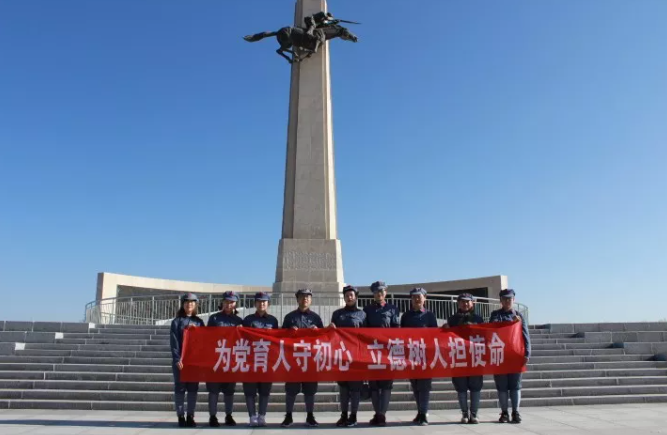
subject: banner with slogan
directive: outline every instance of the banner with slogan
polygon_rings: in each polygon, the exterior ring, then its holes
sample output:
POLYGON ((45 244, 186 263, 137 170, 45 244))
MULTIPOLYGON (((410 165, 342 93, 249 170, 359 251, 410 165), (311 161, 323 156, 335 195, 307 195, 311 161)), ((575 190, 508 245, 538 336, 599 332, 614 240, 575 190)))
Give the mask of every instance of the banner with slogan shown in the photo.
POLYGON ((274 330, 230 327, 194 327, 184 331, 182 382, 297 382, 435 378, 515 373, 524 372, 524 345, 520 322, 506 322, 448 328, 370 328, 278 329, 274 330))

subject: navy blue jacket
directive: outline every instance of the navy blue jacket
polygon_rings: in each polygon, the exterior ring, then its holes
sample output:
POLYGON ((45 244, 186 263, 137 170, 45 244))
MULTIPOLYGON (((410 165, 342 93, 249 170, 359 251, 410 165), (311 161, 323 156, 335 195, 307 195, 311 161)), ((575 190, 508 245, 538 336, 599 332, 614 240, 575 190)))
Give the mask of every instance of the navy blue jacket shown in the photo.
POLYGON ((190 325, 202 327, 204 326, 203 320, 196 316, 186 317, 175 317, 172 321, 170 335, 170 344, 173 362, 175 364, 181 360, 181 351, 183 339, 183 332, 186 327, 190 325))
POLYGON ((410 310, 404 313, 401 318, 401 327, 407 328, 426 327, 438 327, 437 320, 433 312, 423 309, 418 311, 410 310))
POLYGON ((345 307, 337 310, 332 314, 331 323, 335 324, 336 327, 351 328, 358 328, 366 326, 366 313, 356 306, 351 308, 345 307))
POLYGON ((243 321, 243 326, 256 328, 263 329, 276 329, 279 327, 277 318, 267 313, 263 316, 258 316, 256 312, 245 317, 243 321))
POLYGON ((531 347, 530 338, 528 330, 528 324, 524 320, 521 314, 517 311, 513 309, 509 311, 505 311, 502 309, 492 311, 489 322, 509 322, 514 321, 515 317, 517 317, 521 320, 522 326, 522 334, 524 339, 525 351, 525 357, 529 358, 531 354, 531 347))
POLYGON ((366 326, 374 328, 386 328, 399 327, 399 313, 398 309, 395 305, 387 303, 381 305, 373 301, 372 303, 364 307, 363 311, 366 313, 366 326))
POLYGON ((468 312, 466 313, 458 311, 458 312, 447 318, 447 324, 451 327, 467 325, 476 324, 480 324, 484 323, 483 318, 473 312, 468 312))
POLYGON ((223 312, 219 312, 210 316, 207 323, 207 326, 212 327, 234 327, 240 325, 243 321, 238 315, 234 314, 228 315, 223 312))
POLYGON ((308 309, 304 312, 302 312, 297 309, 287 314, 284 319, 282 327, 287 329, 295 326, 298 328, 309 328, 313 326, 320 328, 323 328, 323 322, 318 314, 308 309))

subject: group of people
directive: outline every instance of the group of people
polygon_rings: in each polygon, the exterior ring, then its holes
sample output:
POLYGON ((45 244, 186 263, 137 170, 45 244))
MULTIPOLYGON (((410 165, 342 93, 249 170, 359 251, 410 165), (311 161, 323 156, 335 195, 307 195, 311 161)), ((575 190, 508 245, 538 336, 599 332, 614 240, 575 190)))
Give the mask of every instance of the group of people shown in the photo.
MULTIPOLYGON (((358 289, 347 285, 343 290, 345 306, 332 313, 330 328, 407 328, 438 327, 436 316, 424 307, 427 291, 421 287, 410 290, 411 309, 400 315, 398 308, 386 301, 387 285, 380 280, 371 285, 374 301, 362 309, 357 306, 358 289)), ((197 296, 189 292, 181 298, 181 306, 171 325, 171 343, 176 411, 180 427, 196 427, 194 417, 199 383, 195 382, 180 382, 180 371, 183 367, 181 351, 184 329, 193 326, 204 326, 204 322, 197 315, 197 296), (184 400, 187 391, 187 408, 184 400)), ((268 313, 270 295, 264 292, 255 293, 255 312, 242 319, 237 314, 238 295, 233 292, 225 292, 219 312, 210 316, 206 326, 241 327, 272 329, 279 328, 278 320, 268 313)), ((462 414, 461 423, 478 424, 478 412, 483 381, 483 376, 452 377, 462 414), (470 405, 468 405, 468 391, 470 391, 470 405)), ((509 402, 512 406, 511 423, 521 423, 519 411, 521 383, 521 373, 494 376, 501 412, 499 423, 510 423, 509 402)), ((243 387, 250 427, 266 426, 266 416, 272 384, 264 382, 244 383, 243 387)), ((318 389, 318 382, 287 382, 285 386, 286 398, 286 412, 282 427, 290 427, 293 423, 292 415, 297 394, 303 393, 307 413, 306 424, 311 427, 319 426, 314 415, 315 395, 318 389)), ((302 289, 296 292, 298 308, 285 316, 281 328, 324 328, 323 322, 318 314, 310 310, 312 302, 312 290, 302 289)), ((357 416, 364 381, 346 381, 339 383, 341 416, 336 425, 340 427, 353 427, 357 425, 357 416)), ((219 395, 223 393, 226 417, 223 423, 227 426, 235 426, 236 422, 232 416, 234 394, 236 383, 207 383, 210 427, 218 427, 217 411, 219 395)), ((372 404, 375 414, 369 423, 373 426, 385 426, 394 380, 377 380, 368 382, 372 404)), ((515 292, 510 289, 500 291, 501 309, 492 312, 489 322, 521 321, 527 364, 531 349, 527 326, 520 313, 513 308, 515 292)), ((458 311, 448 318, 443 328, 484 323, 483 319, 474 312, 474 296, 464 292, 457 299, 458 311)), ((413 423, 424 426, 428 424, 427 417, 432 386, 432 379, 412 379, 410 382, 418 411, 413 423)))

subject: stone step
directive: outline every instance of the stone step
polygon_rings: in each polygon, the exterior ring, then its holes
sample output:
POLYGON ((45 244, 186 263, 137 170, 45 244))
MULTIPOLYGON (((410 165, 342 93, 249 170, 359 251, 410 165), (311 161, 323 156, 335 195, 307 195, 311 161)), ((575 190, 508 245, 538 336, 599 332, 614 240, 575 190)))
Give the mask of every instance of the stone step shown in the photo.
POLYGON ((59 343, 67 344, 88 345, 134 345, 143 346, 150 345, 169 346, 169 340, 136 340, 114 339, 102 339, 94 338, 96 339, 74 338, 64 338, 57 341, 59 343))
POLYGON ((95 324, 95 328, 102 329, 108 329, 131 330, 154 329, 161 330, 170 330, 170 324, 164 325, 134 325, 112 324, 95 324))
MULTIPOLYGON (((27 364, 84 365, 90 365, 92 371, 101 367, 113 367, 124 366, 128 367, 139 366, 145 367, 148 374, 156 368, 171 370, 172 358, 126 358, 104 357, 78 357, 10 355, 8 356, 0 356, 0 371, 4 364, 13 364, 22 363, 27 364)), ((651 360, 652 355, 619 355, 547 357, 536 357, 528 363, 529 370, 562 370, 588 368, 604 368, 598 364, 608 364, 619 367, 626 367, 637 366, 641 364, 667 364, 667 362, 651 360)))
POLYGON ((608 355, 623 355, 627 352, 622 348, 608 348, 604 349, 566 349, 544 350, 533 350, 530 358, 546 356, 569 356, 608 355))
MULTIPOLYGON (((157 382, 125 382, 112 379, 105 381, 66 381, 44 380, 0 380, 0 389, 18 389, 94 391, 100 390, 117 391, 136 391, 173 392, 173 384, 170 379, 157 382)), ((545 380, 536 379, 523 381, 523 390, 536 389, 576 387, 619 386, 646 385, 667 385, 667 376, 641 377, 635 377, 615 378, 611 377, 603 378, 584 378, 545 380)), ((452 391, 453 387, 451 380, 433 380, 433 391, 452 391)), ((335 382, 319 383, 318 392, 339 392, 339 387, 335 382)), ((394 392, 402 392, 411 391, 409 381, 396 381, 393 388, 394 392)), ((484 390, 495 391, 495 382, 487 377, 484 383, 484 390)), ((276 393, 284 393, 284 383, 275 383, 272 390, 276 393)), ((236 392, 242 394, 242 383, 237 383, 236 392)), ((206 391, 205 383, 200 383, 200 391, 206 391)))
POLYGON ((155 339, 168 341, 168 336, 163 335, 157 336, 157 335, 133 333, 122 334, 114 333, 110 334, 100 333, 68 333, 63 335, 63 339, 89 339, 104 340, 108 339, 113 340, 148 340, 155 339))
MULTIPOLYGON (((118 371, 108 371, 104 372, 94 371, 53 371, 41 370, 37 371, 23 370, 14 370, 0 371, 0 379, 13 380, 67 380, 93 381, 144 382, 172 382, 172 372, 166 370, 160 373, 133 373, 118 371)), ((667 368, 633 368, 582 370, 550 371, 529 371, 523 375, 524 381, 535 380, 580 379, 591 378, 599 378, 648 377, 654 377, 667 376, 667 368)), ((405 382, 397 379, 396 383, 405 382)), ((490 375, 485 379, 493 379, 490 375)), ((447 378, 439 380, 446 382, 447 378)))
POLYGON ((613 343, 594 342, 580 343, 563 343, 541 344, 535 344, 531 342, 531 346, 532 350, 551 350, 566 349, 570 350, 577 349, 601 349, 614 348, 613 343))
POLYGON ((116 350, 121 351, 133 351, 138 352, 142 351, 157 352, 163 352, 170 353, 170 345, 123 345, 101 344, 70 344, 58 343, 54 344, 50 343, 25 343, 25 350, 64 350, 62 349, 73 350, 100 351, 112 351, 116 350))
MULTIPOLYGON (((101 401, 156 402, 166 402, 173 403, 173 392, 151 391, 115 391, 104 390, 90 391, 86 390, 40 389, 0 389, 0 399, 49 400, 101 401)), ((591 386, 576 387, 530 388, 522 389, 522 398, 570 397, 585 396, 630 395, 667 394, 667 384, 661 385, 620 385, 591 387, 591 386)), ((439 390, 431 392, 431 399, 435 401, 442 400, 456 400, 458 394, 452 388, 445 391, 439 390)), ((337 402, 339 393, 333 391, 317 392, 317 402, 337 402)), ((396 401, 410 401, 413 397, 412 392, 407 390, 392 391, 392 399, 396 401)), ((276 391, 271 393, 273 403, 285 403, 285 393, 276 391)), ((481 392, 482 398, 492 400, 497 398, 495 389, 488 389, 481 392)), ((198 396, 199 401, 207 401, 207 391, 200 389, 198 396)), ((240 392, 235 395, 237 401, 242 402, 244 396, 240 392)))
MULTIPOLYGON (((160 411, 173 412, 173 404, 165 402, 82 401, 60 400, 30 400, 14 399, 12 400, 0 400, 0 408, 19 409, 60 409, 142 411, 160 411)), ((573 397, 529 398, 522 399, 522 405, 527 407, 534 406, 604 405, 618 404, 667 402, 667 394, 652 394, 648 395, 581 396, 573 397)), ((482 421, 496 422, 497 418, 497 399, 480 401, 480 407, 485 409, 496 408, 492 411, 481 412, 482 421)), ((415 401, 392 401, 389 407, 390 411, 416 410, 415 401)), ((430 408, 434 410, 449 409, 458 409, 458 401, 453 399, 448 401, 431 401, 430 408)), ((340 412, 337 403, 316 403, 315 412, 340 412)), ((245 422, 242 418, 247 415, 245 405, 235 400, 234 410, 238 422, 245 422)), ((203 419, 207 414, 207 402, 198 401, 197 408, 200 423, 205 423, 203 419)), ((284 413, 284 404, 270 403, 268 411, 274 413, 284 413)), ((298 413, 305 413, 305 407, 300 398, 295 405, 294 411, 298 413)), ((372 411, 371 402, 365 401, 360 404, 360 411, 372 411)), ((298 421, 294 428, 300 428, 298 421)), ((387 420, 392 421, 390 413, 387 420)), ((218 409, 223 409, 221 404, 218 409)))
MULTIPOLYGON (((164 411, 173 412, 173 403, 163 402, 89 401, 61 400, 63 399, 47 400, 11 399, 9 400, 0 400, 0 408, 19 409, 70 409, 93 410, 146 411, 164 411)), ((633 403, 650 403, 667 402, 667 394, 648 394, 644 395, 581 396, 567 397, 522 398, 521 405, 526 406, 559 406, 582 405, 603 405, 633 403)), ((494 408, 493 411, 479 413, 483 421, 496 422, 497 416, 498 401, 494 398, 480 401, 480 408, 494 408)), ((417 410, 413 400, 401 401, 392 400, 389 405, 389 411, 417 410)), ((432 400, 429 407, 434 410, 443 409, 458 409, 458 400, 432 400)), ((315 403, 315 412, 340 412, 337 402, 315 403)), ((244 421, 239 417, 247 415, 245 405, 235 399, 234 410, 237 415, 237 421, 244 421)), ((200 419, 207 415, 208 406, 205 401, 197 400, 197 410, 200 419)), ((268 412, 285 413, 285 404, 271 402, 269 406, 268 412)), ((300 398, 295 405, 294 411, 298 413, 305 413, 305 407, 300 398)), ((372 405, 368 400, 360 403, 360 411, 372 411, 372 405)), ((219 404, 219 414, 223 406, 219 404)), ((388 414, 388 420, 391 421, 391 414, 388 414)), ((295 428, 299 428, 298 422, 295 428)))
POLYGON ((531 356, 530 363, 535 364, 558 363, 583 362, 611 362, 634 361, 648 361, 653 360, 654 355, 650 354, 642 354, 620 355, 616 354, 614 355, 600 355, 578 356, 564 356, 560 355, 554 356, 531 356))
MULTIPOLYGON (((26 355, 24 351, 16 351, 16 355, 0 356, 0 363, 13 363, 17 362, 34 363, 67 364, 123 365, 171 366, 172 360, 169 354, 161 354, 161 358, 128 357, 110 356, 87 356, 41 355, 37 356, 33 355, 26 355)), ((649 354, 632 354, 630 355, 603 355, 581 356, 554 356, 532 357, 529 366, 533 364, 544 364, 557 363, 562 364, 569 363, 592 362, 613 362, 648 361, 653 359, 653 355, 649 354)))
POLYGON ((102 328, 96 327, 89 330, 89 334, 121 334, 130 335, 134 334, 139 335, 169 335, 171 331, 167 328, 159 329, 151 328, 153 329, 131 329, 127 328, 123 329, 117 328, 102 328))
MULTIPOLYGON (((19 359, 15 359, 14 362, 0 362, 0 371, 10 370, 51 371, 70 371, 144 373, 171 373, 171 365, 132 365, 110 364, 98 364, 94 365, 88 364, 58 363, 39 363, 19 362, 19 359)), ((529 364, 529 373, 532 371, 561 371, 603 369, 662 368, 667 367, 667 362, 663 361, 621 361, 619 362, 586 362, 529 364)), ((22 358, 12 356, 2 358, 22 358)), ((41 358, 39 357, 24 357, 27 358, 41 358)))
MULTIPOLYGON (((88 357, 111 358, 171 358, 171 353, 169 349, 161 351, 123 350, 89 350, 65 349, 34 349, 17 350, 14 354, 24 356, 69 356, 88 357)), ((611 348, 607 349, 591 349, 569 350, 565 349, 551 350, 543 350, 533 351, 532 356, 533 360, 538 357, 582 356, 610 355, 620 356, 624 356, 626 352, 624 348, 611 348)), ((70 346, 78 346, 76 345, 67 345, 70 346)))
POLYGON ((531 339, 531 344, 561 344, 570 343, 568 344, 575 343, 586 343, 585 338, 581 337, 576 338, 560 338, 548 339, 544 338, 534 339, 536 338, 531 339))
POLYGON ((529 370, 544 371, 552 370, 555 371, 570 370, 593 369, 631 368, 648 367, 667 367, 667 362, 655 361, 622 361, 618 362, 594 362, 568 363, 570 362, 562 363, 528 364, 529 370))

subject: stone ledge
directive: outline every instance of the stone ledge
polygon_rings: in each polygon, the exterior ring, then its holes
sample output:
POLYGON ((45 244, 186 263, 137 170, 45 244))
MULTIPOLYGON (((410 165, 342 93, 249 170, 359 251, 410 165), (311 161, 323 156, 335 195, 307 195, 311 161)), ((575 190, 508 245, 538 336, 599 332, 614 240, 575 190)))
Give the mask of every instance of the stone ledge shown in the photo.
POLYGON ((94 328, 95 324, 90 323, 70 322, 49 322, 17 321, 0 321, 0 332, 89 332, 89 329, 94 328))

